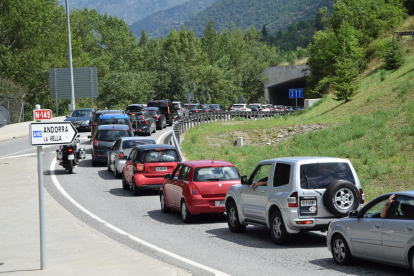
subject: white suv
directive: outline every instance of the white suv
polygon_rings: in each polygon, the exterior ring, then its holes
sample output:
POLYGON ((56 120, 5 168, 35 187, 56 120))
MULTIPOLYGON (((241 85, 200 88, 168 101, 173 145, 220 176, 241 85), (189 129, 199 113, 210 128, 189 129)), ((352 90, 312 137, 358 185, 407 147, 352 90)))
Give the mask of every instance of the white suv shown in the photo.
POLYGON ((247 104, 233 104, 230 110, 231 111, 251 111, 251 110, 248 106, 247 104))
POLYGON ((350 161, 345 159, 326 157, 289 157, 264 160, 258 164, 249 178, 242 176, 242 184, 231 186, 227 193, 225 203, 229 228, 233 232, 243 232, 248 224, 258 224, 265 225, 270 229, 271 237, 276 244, 287 244, 293 234, 303 231, 327 231, 330 222, 347 215, 350 211, 355 210, 364 202, 364 194, 357 175, 350 161), (260 181, 266 185, 261 186, 255 184, 260 181))

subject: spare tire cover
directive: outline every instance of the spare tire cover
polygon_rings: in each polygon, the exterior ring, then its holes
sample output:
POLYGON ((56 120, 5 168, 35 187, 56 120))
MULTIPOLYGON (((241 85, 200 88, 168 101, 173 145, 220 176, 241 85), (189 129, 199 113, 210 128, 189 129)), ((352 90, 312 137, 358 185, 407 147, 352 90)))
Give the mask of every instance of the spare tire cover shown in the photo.
POLYGON ((339 217, 343 217, 347 216, 350 211, 358 209, 360 200, 359 192, 356 186, 352 182, 345 180, 336 180, 328 185, 325 192, 323 196, 323 202, 327 210, 334 215, 339 217))

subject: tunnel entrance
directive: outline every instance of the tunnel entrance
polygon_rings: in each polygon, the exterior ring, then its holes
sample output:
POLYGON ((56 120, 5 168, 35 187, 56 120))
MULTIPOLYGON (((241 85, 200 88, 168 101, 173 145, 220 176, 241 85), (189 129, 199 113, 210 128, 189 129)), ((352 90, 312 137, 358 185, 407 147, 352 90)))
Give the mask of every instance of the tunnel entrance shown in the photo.
MULTIPOLYGON (((268 86, 268 90, 270 101, 273 105, 277 105, 294 106, 296 105, 296 99, 289 99, 289 89, 302 88, 306 87, 306 82, 305 78, 297 78, 299 79, 294 79, 269 87, 268 86)), ((297 101, 297 105, 303 107, 304 105, 304 99, 302 98, 298 98, 297 101)))

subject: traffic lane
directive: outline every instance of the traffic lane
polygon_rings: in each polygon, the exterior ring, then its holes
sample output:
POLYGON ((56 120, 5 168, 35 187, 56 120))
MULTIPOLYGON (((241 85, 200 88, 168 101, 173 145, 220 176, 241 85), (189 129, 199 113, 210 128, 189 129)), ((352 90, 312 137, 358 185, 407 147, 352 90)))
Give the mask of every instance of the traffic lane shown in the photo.
POLYGON ((24 138, 19 138, 7 141, 0 142, 0 158, 9 156, 17 154, 25 154, 33 152, 31 151, 36 151, 36 147, 31 146, 30 143, 29 137, 22 137, 24 138))
MULTIPOLYGON (((148 192, 140 197, 132 197, 131 192, 123 190, 120 179, 114 179, 112 174, 106 170, 106 166, 98 167, 91 167, 90 160, 85 160, 80 163, 79 171, 75 170, 76 175, 67 175, 57 172, 58 178, 65 190, 83 206, 106 221, 128 233, 174 253, 232 275, 274 275, 274 269, 292 275, 302 275, 306 271, 329 276, 333 272, 338 275, 353 273, 364 275, 375 273, 381 275, 391 275, 395 272, 395 268, 386 269, 387 265, 379 270, 375 265, 365 264, 354 267, 341 267, 336 265, 326 247, 325 236, 318 233, 306 233, 296 236, 292 244, 285 247, 276 246, 271 241, 268 230, 264 227, 249 226, 244 233, 240 234, 231 233, 228 229, 226 221, 223 217, 201 216, 193 224, 184 224, 178 212, 167 214, 161 213, 158 192, 148 192)), ((74 211, 89 224, 100 229, 108 235, 134 248, 136 247, 151 255, 158 254, 135 244, 116 233, 109 231, 80 212, 74 211)), ((174 260, 161 255, 159 259, 175 265, 174 260)), ((181 264, 180 267, 187 268, 186 264, 181 264)), ((402 275, 408 271, 401 269, 402 275)))

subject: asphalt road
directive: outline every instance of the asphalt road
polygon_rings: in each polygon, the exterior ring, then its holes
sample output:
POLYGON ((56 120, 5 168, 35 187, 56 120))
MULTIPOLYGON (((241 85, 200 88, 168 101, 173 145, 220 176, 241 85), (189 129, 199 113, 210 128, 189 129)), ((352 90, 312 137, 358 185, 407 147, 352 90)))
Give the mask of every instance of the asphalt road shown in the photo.
MULTIPOLYGON (((225 216, 204 215, 197 218, 195 222, 190 224, 183 223, 178 212, 166 214, 161 213, 158 192, 148 192, 139 197, 132 197, 131 192, 122 190, 121 179, 115 179, 112 173, 108 172, 106 166, 91 167, 90 142, 86 138, 89 133, 81 133, 81 146, 87 148, 87 159, 80 162, 71 175, 67 174, 57 163, 53 166, 57 146, 44 148, 43 152, 44 180, 47 191, 63 206, 79 219, 119 242, 165 262, 190 271, 195 275, 232 275, 236 276, 273 275, 409 275, 409 271, 405 269, 371 262, 356 261, 354 265, 343 267, 335 264, 326 246, 326 236, 321 232, 298 234, 289 246, 276 246, 271 240, 268 230, 264 227, 248 226, 243 234, 230 233, 225 216), (98 219, 81 210, 63 195, 53 180, 52 175, 56 176, 57 182, 70 197, 98 219), (142 241, 149 243, 144 245, 142 241)), ((0 157, 11 158, 23 154, 35 154, 37 149, 28 147, 28 139, 22 139, 0 143, 0 157)), ((164 133, 172 129, 169 127, 152 135, 156 140, 164 133)))

